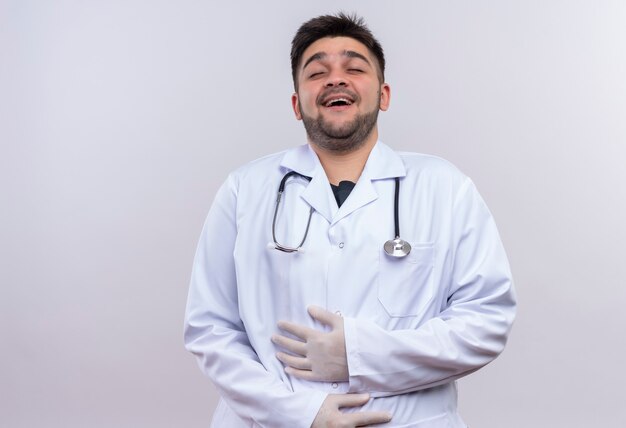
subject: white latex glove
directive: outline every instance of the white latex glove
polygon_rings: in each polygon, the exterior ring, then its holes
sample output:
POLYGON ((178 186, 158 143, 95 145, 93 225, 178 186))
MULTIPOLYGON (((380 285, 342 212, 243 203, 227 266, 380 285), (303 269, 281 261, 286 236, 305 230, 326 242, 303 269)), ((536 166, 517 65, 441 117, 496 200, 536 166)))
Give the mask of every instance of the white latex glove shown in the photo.
POLYGON ((368 394, 330 394, 324 401, 313 422, 310 428, 321 428, 340 427, 344 428, 367 427, 376 424, 388 423, 392 417, 390 413, 386 412, 364 412, 342 413, 339 408, 363 406, 370 398, 368 394))
POLYGON ((347 381, 349 377, 346 354, 343 318, 318 306, 311 306, 307 309, 311 317, 332 328, 331 332, 322 332, 297 324, 285 321, 279 321, 278 327, 294 336, 299 340, 280 335, 272 335, 272 342, 292 353, 279 352, 275 355, 285 366, 285 372, 299 378, 312 381, 347 381))

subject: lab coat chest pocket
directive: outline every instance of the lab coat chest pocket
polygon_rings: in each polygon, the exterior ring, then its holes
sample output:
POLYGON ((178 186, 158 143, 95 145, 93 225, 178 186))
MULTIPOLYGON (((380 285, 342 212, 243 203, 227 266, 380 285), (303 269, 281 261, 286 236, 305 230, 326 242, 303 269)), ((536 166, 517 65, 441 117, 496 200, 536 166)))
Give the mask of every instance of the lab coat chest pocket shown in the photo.
POLYGON ((391 257, 381 250, 380 254, 378 282, 378 299, 390 317, 401 317, 416 316, 422 313, 432 301, 435 295, 434 284, 434 261, 435 253, 433 243, 412 243, 411 252, 405 257, 399 258, 391 257))

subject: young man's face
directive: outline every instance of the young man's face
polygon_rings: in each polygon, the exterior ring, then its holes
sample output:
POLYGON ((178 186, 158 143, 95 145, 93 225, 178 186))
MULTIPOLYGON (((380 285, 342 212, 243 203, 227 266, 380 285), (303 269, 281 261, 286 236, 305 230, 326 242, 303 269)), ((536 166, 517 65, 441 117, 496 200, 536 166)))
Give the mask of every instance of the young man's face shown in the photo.
POLYGON ((390 96, 390 87, 380 81, 378 63, 363 44, 351 38, 345 37, 327 37, 318 40, 309 46, 304 52, 297 72, 298 90, 292 97, 292 104, 297 120, 302 119, 311 142, 331 151, 347 152, 359 147, 376 131, 376 122, 379 109, 384 111, 388 108, 390 96))

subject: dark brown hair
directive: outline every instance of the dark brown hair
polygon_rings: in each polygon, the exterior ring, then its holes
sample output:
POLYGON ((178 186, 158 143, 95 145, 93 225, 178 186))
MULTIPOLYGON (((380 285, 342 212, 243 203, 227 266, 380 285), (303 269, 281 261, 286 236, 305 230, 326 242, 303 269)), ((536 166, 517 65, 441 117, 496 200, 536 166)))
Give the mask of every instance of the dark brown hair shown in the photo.
POLYGON ((326 37, 350 37, 365 45, 377 60, 380 72, 379 78, 384 82, 385 59, 382 47, 378 41, 366 25, 363 19, 355 14, 349 15, 341 12, 336 15, 323 15, 312 19, 302 24, 296 33, 292 41, 291 56, 291 64, 294 87, 297 91, 298 86, 297 77, 297 70, 304 52, 311 44, 320 39, 326 37))

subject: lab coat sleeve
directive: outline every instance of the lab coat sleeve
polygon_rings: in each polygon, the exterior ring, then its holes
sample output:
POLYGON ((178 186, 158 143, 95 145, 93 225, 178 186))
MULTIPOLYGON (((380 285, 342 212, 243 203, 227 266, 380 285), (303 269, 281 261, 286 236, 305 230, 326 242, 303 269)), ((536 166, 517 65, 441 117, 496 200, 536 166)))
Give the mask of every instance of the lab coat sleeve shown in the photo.
POLYGON ((373 397, 395 395, 431 387, 452 381, 476 370, 492 361, 504 348, 515 314, 515 298, 509 265, 492 216, 471 181, 467 178, 456 195, 452 210, 451 238, 448 267, 452 270, 448 276, 450 284, 439 284, 448 288, 446 305, 438 315, 412 330, 386 330, 373 322, 364 319, 344 318, 350 392, 369 392, 373 397))
POLYGON ((262 365, 250 343, 238 311, 237 284, 233 256, 236 234, 236 181, 230 176, 219 191, 207 217, 200 239, 194 261, 186 310, 184 336, 186 348, 195 355, 201 369, 212 381, 227 404, 249 427, 310 427, 327 394, 312 390, 294 392, 275 375, 271 373, 262 365))

